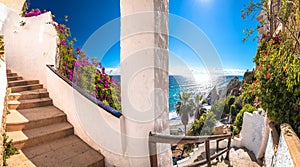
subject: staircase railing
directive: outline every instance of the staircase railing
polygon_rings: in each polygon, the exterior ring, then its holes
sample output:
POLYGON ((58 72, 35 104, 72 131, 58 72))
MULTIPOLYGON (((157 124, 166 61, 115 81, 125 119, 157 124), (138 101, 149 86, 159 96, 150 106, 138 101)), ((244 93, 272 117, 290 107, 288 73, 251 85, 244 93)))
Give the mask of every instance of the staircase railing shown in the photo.
POLYGON ((158 166, 157 147, 157 143, 174 144, 184 144, 201 143, 205 143, 205 147, 206 159, 187 165, 189 167, 193 167, 206 164, 209 167, 211 166, 211 160, 212 160, 225 153, 226 153, 226 157, 225 159, 229 160, 229 153, 232 135, 230 134, 219 135, 203 136, 179 136, 169 135, 155 134, 150 132, 149 137, 149 149, 150 161, 151 167, 156 167, 158 166), (210 141, 213 141, 211 140, 216 140, 216 153, 212 155, 210 155, 210 141), (228 138, 228 143, 226 148, 219 150, 219 142, 223 140, 228 138))

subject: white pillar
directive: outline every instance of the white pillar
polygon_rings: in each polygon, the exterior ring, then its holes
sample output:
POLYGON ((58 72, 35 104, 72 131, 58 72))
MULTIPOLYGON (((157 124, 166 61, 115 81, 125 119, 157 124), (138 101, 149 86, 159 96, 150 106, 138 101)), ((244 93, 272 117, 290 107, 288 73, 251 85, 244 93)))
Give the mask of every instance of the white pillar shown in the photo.
MULTIPOLYGON (((168 68, 169 64, 168 57, 168 0, 121 0, 121 82, 122 104, 122 112, 124 117, 122 118, 123 150, 126 161, 123 165, 130 166, 150 166, 148 144, 148 137, 150 131, 157 133, 169 134, 168 99, 168 68)), ((160 144, 157 149, 159 154, 158 157, 158 162, 160 166, 172 166, 170 145, 160 144)))

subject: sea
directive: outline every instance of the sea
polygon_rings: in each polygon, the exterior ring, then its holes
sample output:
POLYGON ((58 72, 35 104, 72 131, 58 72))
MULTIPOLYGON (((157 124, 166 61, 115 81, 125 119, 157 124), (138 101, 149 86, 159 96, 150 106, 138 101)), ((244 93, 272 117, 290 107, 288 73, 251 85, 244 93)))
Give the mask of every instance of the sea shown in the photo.
MULTIPOLYGON (((179 94, 183 92, 187 92, 192 94, 190 96, 201 95, 205 98, 207 97, 211 90, 215 87, 220 90, 224 89, 227 85, 234 77, 238 77, 239 80, 243 80, 243 76, 223 76, 217 77, 214 79, 210 79, 212 78, 205 76, 207 75, 196 75, 192 77, 189 77, 177 75, 173 75, 169 76, 169 118, 170 120, 174 120, 179 118, 177 114, 176 113, 176 104, 179 100, 179 94)), ((120 76, 118 75, 115 75, 110 77, 119 82, 120 82, 120 76)))

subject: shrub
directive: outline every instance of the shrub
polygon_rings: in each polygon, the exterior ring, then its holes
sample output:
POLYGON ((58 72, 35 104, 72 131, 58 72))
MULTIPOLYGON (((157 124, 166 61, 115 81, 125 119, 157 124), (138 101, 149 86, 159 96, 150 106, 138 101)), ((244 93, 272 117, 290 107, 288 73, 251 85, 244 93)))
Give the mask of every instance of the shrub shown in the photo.
POLYGON ((212 112, 208 112, 201 115, 200 119, 195 119, 195 120, 192 124, 191 128, 188 130, 187 134, 192 136, 207 135, 211 135, 213 134, 213 130, 215 126, 216 122, 216 117, 214 113, 212 112))
POLYGON ((236 127, 240 130, 241 130, 243 122, 243 116, 245 112, 254 113, 252 112, 256 110, 256 108, 249 104, 247 104, 243 106, 242 110, 238 113, 235 121, 236 127))
POLYGON ((239 134, 240 130, 235 126, 234 125, 230 125, 230 130, 232 133, 234 137, 236 135, 239 134))
POLYGON ((226 104, 226 100, 224 99, 225 100, 218 101, 214 103, 211 107, 211 111, 216 115, 216 119, 220 119, 223 113, 229 113, 229 110, 226 104))
POLYGON ((237 114, 237 109, 235 104, 232 104, 230 107, 230 113, 232 116, 236 116, 237 114))
POLYGON ((242 107, 243 96, 238 96, 236 99, 234 104, 235 104, 237 111, 239 111, 243 108, 242 107))
POLYGON ((294 45, 294 41, 287 37, 283 34, 278 34, 277 37, 272 38, 268 39, 264 38, 261 40, 255 60, 257 66, 256 79, 261 91, 258 95, 258 97, 261 102, 262 106, 267 112, 270 120, 279 123, 289 123, 300 136, 300 71, 299 73, 300 66, 299 51, 299 47, 294 45))
POLYGON ((8 140, 9 138, 6 134, 5 132, 3 135, 3 144, 4 148, 3 157, 3 165, 5 166, 7 165, 6 160, 12 156, 12 155, 19 154, 19 151, 13 146, 13 142, 12 138, 11 140, 8 140))
MULTIPOLYGON (((299 73, 300 65, 300 61, 299 56, 300 52, 299 27, 299 0, 287 1, 278 4, 278 11, 274 11, 273 17, 266 17, 259 27, 263 27, 264 31, 259 40, 259 44, 257 50, 254 60, 256 67, 255 76, 256 80, 252 87, 254 90, 258 90, 256 93, 257 101, 255 102, 267 111, 267 115, 270 120, 277 123, 287 123, 291 125, 298 135, 300 135, 300 71, 299 73), (284 29, 277 25, 283 25, 284 29)), ((269 3, 261 3, 261 1, 254 2, 250 1, 249 5, 242 12, 242 17, 244 18, 252 15, 258 12, 269 14, 269 3)), ((248 29, 245 34, 250 37, 252 31, 248 29)))
POLYGON ((227 97, 227 105, 230 106, 235 102, 236 96, 231 96, 227 97))

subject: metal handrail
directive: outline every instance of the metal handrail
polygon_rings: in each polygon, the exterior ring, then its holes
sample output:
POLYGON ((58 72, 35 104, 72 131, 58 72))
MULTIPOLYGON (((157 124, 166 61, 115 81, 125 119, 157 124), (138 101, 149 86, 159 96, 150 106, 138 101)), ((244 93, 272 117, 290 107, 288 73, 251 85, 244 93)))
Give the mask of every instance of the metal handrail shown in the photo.
POLYGON ((151 167, 157 167, 158 165, 157 158, 158 160, 157 153, 157 143, 176 144, 182 144, 201 143, 205 143, 206 160, 199 161, 189 165, 186 166, 191 167, 207 164, 207 166, 211 167, 211 160, 212 160, 223 154, 227 152, 226 157, 225 159, 229 160, 229 153, 232 135, 230 134, 219 135, 201 136, 181 136, 167 135, 157 134, 150 132, 149 137, 149 149, 150 161, 151 167), (212 140, 216 140, 216 149, 217 153, 213 155, 210 155, 210 141, 212 140), (219 142, 225 139, 229 139, 228 140, 227 148, 224 149, 219 151, 219 142))

